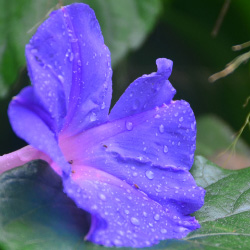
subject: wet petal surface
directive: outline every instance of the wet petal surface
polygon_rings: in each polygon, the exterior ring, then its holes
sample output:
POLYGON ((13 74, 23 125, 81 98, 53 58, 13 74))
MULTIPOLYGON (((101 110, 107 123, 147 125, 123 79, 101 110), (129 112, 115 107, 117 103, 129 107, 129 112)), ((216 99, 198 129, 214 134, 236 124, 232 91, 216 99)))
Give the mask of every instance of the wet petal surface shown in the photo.
POLYGON ((149 198, 146 194, 122 181, 102 171, 84 166, 78 166, 76 172, 72 174, 72 179, 64 179, 65 192, 75 201, 78 206, 92 214, 92 221, 91 228, 86 238, 96 243, 108 246, 124 246, 143 247, 155 244, 161 240, 171 238, 181 238, 185 236, 192 230, 199 228, 199 224, 193 217, 184 215, 174 206, 169 209, 149 198))
POLYGON ((74 134, 91 127, 106 121, 109 109, 111 97, 111 79, 112 71, 110 67, 110 53, 107 47, 105 46, 98 22, 92 9, 88 6, 84 4, 74 4, 65 7, 52 13, 50 18, 43 23, 35 34, 26 48, 26 54, 30 78, 35 87, 36 94, 42 102, 51 115, 51 117, 58 122, 58 132, 63 128, 65 133, 70 134, 74 134))
MULTIPOLYGON (((78 135, 67 139, 60 137, 60 146, 67 157, 71 157, 75 160, 77 164, 83 164, 96 167, 104 167, 103 162, 99 165, 99 159, 106 158, 108 160, 112 158, 119 158, 137 160, 142 163, 150 162, 151 164, 160 165, 163 167, 172 166, 188 170, 192 166, 195 148, 196 128, 195 117, 188 103, 184 101, 176 101, 158 108, 132 116, 107 123, 78 135)), ((108 166, 105 170, 108 171, 108 166)))
POLYGON ((189 214, 194 212, 202 206, 204 201, 204 190, 197 187, 192 176, 188 171, 193 162, 195 146, 195 120, 192 111, 187 103, 183 101, 177 101, 168 105, 126 118, 114 121, 92 129, 80 135, 70 138, 64 141, 61 137, 60 145, 68 161, 72 160, 72 168, 75 172, 79 172, 77 166, 82 165, 89 166, 99 169, 116 177, 133 187, 137 188, 147 194, 150 198, 171 209, 172 205, 176 207, 184 214, 189 214))

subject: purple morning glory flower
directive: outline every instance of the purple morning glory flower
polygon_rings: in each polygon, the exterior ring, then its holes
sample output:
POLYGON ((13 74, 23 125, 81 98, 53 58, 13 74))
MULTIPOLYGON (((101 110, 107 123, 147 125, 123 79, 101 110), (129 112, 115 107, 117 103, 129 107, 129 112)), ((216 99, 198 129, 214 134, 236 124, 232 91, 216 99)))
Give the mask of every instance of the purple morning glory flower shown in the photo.
POLYGON ((62 176, 65 191, 75 202, 78 206, 91 214, 91 228, 85 239, 107 246, 120 246, 141 247, 150 246, 164 239, 183 238, 191 231, 199 228, 199 224, 190 214, 200 209, 204 202, 205 191, 197 186, 189 170, 193 164, 196 135, 196 124, 194 114, 188 103, 184 101, 172 101, 175 91, 168 79, 172 70, 172 61, 162 58, 157 60, 157 72, 140 77, 132 83, 109 113, 112 88, 110 58, 110 52, 104 43, 98 22, 92 9, 86 4, 74 4, 55 11, 39 28, 26 47, 26 57, 32 85, 23 89, 19 95, 13 99, 9 107, 9 117, 14 131, 31 145, 16 153, 19 160, 40 158, 48 160, 55 171, 62 176))

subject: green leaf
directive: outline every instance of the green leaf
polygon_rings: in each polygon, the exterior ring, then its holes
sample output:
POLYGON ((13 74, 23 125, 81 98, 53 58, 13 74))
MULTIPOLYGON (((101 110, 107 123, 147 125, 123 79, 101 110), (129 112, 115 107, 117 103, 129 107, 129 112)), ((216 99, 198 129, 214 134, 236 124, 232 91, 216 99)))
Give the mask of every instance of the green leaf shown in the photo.
MULTIPOLYGON (((24 48, 27 43, 39 24, 46 18, 53 9, 57 8, 58 0, 44 1, 21 0, 15 1, 4 0, 0 2, 0 98, 6 96, 10 87, 16 80, 21 67, 25 66, 24 48)), ((160 0, 129 0, 123 1, 111 0, 101 1, 103 0, 88 1, 77 1, 84 2, 90 5, 95 11, 100 23, 106 44, 108 45, 111 51, 112 61, 113 66, 117 64, 120 59, 125 56, 128 51, 139 47, 153 27, 159 15, 161 7, 160 0)), ((69 0, 64 4, 70 4, 76 1, 69 0)))
POLYGON ((235 171, 231 170, 226 170, 219 167, 200 156, 201 157, 196 157, 194 166, 192 169, 192 173, 197 182, 197 184, 205 188, 207 192, 206 194, 204 206, 198 211, 195 214, 196 219, 200 222, 201 228, 193 233, 189 234, 186 240, 201 247, 197 249, 214 249, 211 247, 218 247, 215 249, 248 249, 250 242, 250 215, 250 168, 235 171))
POLYGON ((40 161, 35 161, 5 173, 0 176, 0 246, 4 249, 68 249, 79 249, 78 246, 83 242, 83 238, 88 230, 88 226, 86 223, 87 214, 82 210, 77 208, 72 200, 63 193, 61 179, 58 175, 54 173, 47 163, 40 161))

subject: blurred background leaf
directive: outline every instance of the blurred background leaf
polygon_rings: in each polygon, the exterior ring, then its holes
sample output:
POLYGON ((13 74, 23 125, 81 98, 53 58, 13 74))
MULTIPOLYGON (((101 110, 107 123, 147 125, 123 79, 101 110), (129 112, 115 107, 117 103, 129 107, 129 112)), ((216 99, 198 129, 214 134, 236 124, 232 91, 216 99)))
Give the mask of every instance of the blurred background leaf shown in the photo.
POLYGON ((197 121, 197 140, 196 145, 197 149, 196 151, 196 155, 201 155, 207 158, 221 166, 225 168, 232 169, 238 169, 250 166, 250 149, 248 145, 240 138, 236 142, 236 133, 224 122, 218 117, 211 115, 205 115, 200 117, 197 121))
POLYGON ((102 0, 86 1, 77 1, 39 0, 35 1, 29 0, 10 1, 6 0, 0 1, 0 91, 0 98, 6 96, 11 86, 15 82, 22 67, 25 67, 24 47, 28 43, 30 38, 37 28, 49 15, 51 11, 60 7, 61 3, 67 5, 76 2, 84 2, 88 4, 94 9, 101 26, 105 41, 111 51, 112 57, 112 64, 115 65, 129 50, 138 48, 144 40, 153 27, 159 15, 161 8, 160 0, 144 0, 146 1, 132 0, 120 1, 112 0, 100 1, 102 0))

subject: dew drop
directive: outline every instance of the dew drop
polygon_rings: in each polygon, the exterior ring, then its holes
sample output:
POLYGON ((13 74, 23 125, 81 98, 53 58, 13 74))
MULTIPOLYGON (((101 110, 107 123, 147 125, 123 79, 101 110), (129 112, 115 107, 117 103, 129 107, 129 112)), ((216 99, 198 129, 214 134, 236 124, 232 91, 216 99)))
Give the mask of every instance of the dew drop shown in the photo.
POLYGON ((124 234, 124 232, 120 230, 118 232, 122 237, 124 234))
POLYGON ((140 104, 139 100, 135 100, 132 107, 133 110, 137 110, 140 104))
POLYGON ((97 120, 97 116, 93 111, 90 116, 90 121, 92 122, 97 120))
POLYGON ((99 198, 104 201, 105 199, 106 201, 106 196, 103 194, 99 194, 99 198))
POLYGON ((133 225, 139 225, 140 223, 138 219, 134 217, 130 217, 132 218, 130 220, 133 225))
POLYGON ((154 178, 154 174, 151 170, 147 170, 146 173, 146 177, 151 180, 154 178))
POLYGON ((34 54, 38 52, 38 50, 36 49, 31 49, 31 53, 34 54))
POLYGON ((94 210, 97 210, 98 207, 95 205, 94 204, 91 208, 94 210))
POLYGON ((192 123, 191 124, 191 128, 194 132, 195 128, 196 122, 192 123))
POLYGON ((159 214, 155 214, 154 219, 158 221, 160 219, 160 215, 159 214))
POLYGON ((181 122, 185 119, 182 117, 180 117, 179 120, 181 122))
POLYGON ((187 231, 187 229, 183 227, 180 227, 179 230, 179 232, 183 232, 187 231))
POLYGON ((161 233, 164 234, 168 233, 167 232, 167 230, 163 228, 162 230, 161 228, 161 233))
POLYGON ((74 53, 73 55, 72 51, 69 58, 70 62, 72 62, 74 58, 74 53))
POLYGON ((168 151, 168 146, 166 145, 165 144, 163 149, 164 153, 167 153, 168 151))
POLYGON ((132 122, 128 122, 127 120, 126 125, 127 130, 131 131, 133 128, 133 123, 132 122))
POLYGON ((129 214, 129 210, 125 210, 125 212, 124 210, 125 214, 129 214))
POLYGON ((116 246, 121 246, 122 245, 122 241, 118 239, 114 239, 114 241, 113 241, 116 246))
POLYGON ((104 101, 101 105, 101 110, 105 109, 106 105, 104 101))
POLYGON ((157 185, 155 189, 156 192, 160 193, 162 190, 161 191, 161 186, 159 185, 157 185))
POLYGON ((62 75, 58 75, 59 80, 63 83, 64 81, 64 77, 62 75))
POLYGON ((144 211, 143 213, 144 217, 147 217, 147 213, 144 211))
POLYGON ((159 127, 159 129, 160 133, 164 133, 164 125, 162 123, 159 127))

